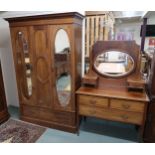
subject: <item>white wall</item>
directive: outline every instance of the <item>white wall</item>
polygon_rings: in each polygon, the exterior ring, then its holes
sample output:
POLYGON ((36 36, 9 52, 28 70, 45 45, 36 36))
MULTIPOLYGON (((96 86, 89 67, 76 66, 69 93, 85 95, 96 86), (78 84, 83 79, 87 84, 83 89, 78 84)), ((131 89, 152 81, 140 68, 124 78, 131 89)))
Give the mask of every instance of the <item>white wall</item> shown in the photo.
MULTIPOLYGON (((116 27, 116 33, 122 31, 133 31, 134 33, 134 38, 137 44, 140 45, 141 45, 141 39, 140 35, 141 25, 143 24, 142 19, 141 21, 133 22, 128 23, 116 24, 115 29, 116 27)), ((155 12, 151 14, 148 18, 147 24, 155 24, 155 12)), ((147 51, 149 43, 149 37, 146 37, 145 39, 145 43, 144 50, 147 51)))
MULTIPOLYGON (((154 11, 150 13, 148 17, 147 24, 149 25, 150 24, 154 24, 155 26, 155 11, 154 11)), ((149 43, 149 39, 150 37, 147 37, 146 36, 145 43, 145 49, 147 50, 149 43)), ((155 37, 151 37, 152 38, 155 38, 155 37)))
POLYGON ((56 53, 60 53, 66 48, 70 48, 70 42, 68 36, 68 35, 65 30, 61 29, 57 32, 55 40, 55 49, 56 53))
POLYGON ((19 104, 17 90, 16 86, 15 73, 13 62, 13 58, 11 46, 10 34, 8 22, 7 22, 2 19, 0 19, 0 56, 2 68, 3 76, 4 83, 6 96, 7 104, 10 105, 18 106, 19 104))
POLYGON ((138 22, 130 22, 126 23, 128 22, 117 24, 115 25, 115 29, 116 33, 119 32, 133 32, 134 36, 134 39, 139 46, 141 43, 140 31, 142 22, 140 21, 136 21, 138 22))
POLYGON ((148 24, 155 24, 155 11, 152 11, 149 16, 148 18, 148 22, 147 20, 148 24))

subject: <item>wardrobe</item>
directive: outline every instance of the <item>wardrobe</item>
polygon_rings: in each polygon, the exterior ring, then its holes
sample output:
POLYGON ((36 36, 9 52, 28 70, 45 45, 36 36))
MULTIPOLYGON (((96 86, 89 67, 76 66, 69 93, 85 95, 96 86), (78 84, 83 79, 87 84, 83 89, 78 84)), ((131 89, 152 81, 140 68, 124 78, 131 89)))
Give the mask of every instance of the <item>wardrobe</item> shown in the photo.
POLYGON ((44 15, 24 17, 10 18, 5 19, 9 22, 11 36, 13 53, 17 84, 19 97, 20 107, 20 119, 26 121, 49 127, 71 132, 77 132, 76 102, 75 104, 75 91, 80 87, 81 79, 81 58, 82 50, 81 52, 82 40, 82 21, 84 17, 80 14, 75 12, 71 12, 69 13, 64 13, 44 15))
POLYGON ((9 113, 8 112, 6 99, 4 86, 3 79, 2 70, 1 65, 1 61, 0 64, 0 123, 4 122, 5 121, 9 118, 9 113))

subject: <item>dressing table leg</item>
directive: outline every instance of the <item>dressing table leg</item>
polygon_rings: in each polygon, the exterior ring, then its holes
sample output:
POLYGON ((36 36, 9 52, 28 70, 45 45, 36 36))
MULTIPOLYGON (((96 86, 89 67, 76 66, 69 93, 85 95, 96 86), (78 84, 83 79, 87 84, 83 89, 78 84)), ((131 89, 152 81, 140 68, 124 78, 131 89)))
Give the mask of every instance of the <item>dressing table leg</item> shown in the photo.
POLYGON ((143 137, 144 129, 144 125, 140 126, 139 125, 138 136, 138 142, 143 143, 143 137))
POLYGON ((80 128, 80 125, 82 120, 82 116, 77 116, 77 136, 79 136, 80 130, 79 132, 80 128))
POLYGON ((84 122, 86 122, 87 118, 86 116, 83 116, 84 122))
POLYGON ((139 131, 140 126, 136 125, 135 126, 136 131, 139 131))
POLYGON ((77 131, 77 136, 79 136, 79 128, 77 131))

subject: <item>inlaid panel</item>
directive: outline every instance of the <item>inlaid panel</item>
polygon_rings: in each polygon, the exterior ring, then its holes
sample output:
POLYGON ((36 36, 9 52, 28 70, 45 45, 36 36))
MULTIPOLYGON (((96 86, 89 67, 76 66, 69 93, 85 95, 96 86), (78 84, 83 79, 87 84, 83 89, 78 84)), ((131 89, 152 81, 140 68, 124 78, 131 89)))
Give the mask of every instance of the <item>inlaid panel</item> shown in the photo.
POLYGON ((46 58, 41 57, 39 59, 38 57, 37 63, 36 67, 37 65, 37 71, 38 75, 37 73, 37 79, 42 83, 46 83, 48 80, 49 74, 46 70, 47 67, 48 69, 48 65, 45 59, 46 58))
POLYGON ((33 27, 34 39, 34 50, 35 54, 36 78, 37 78, 36 80, 37 86, 36 84, 37 100, 37 104, 38 106, 51 108, 52 100, 51 82, 51 72, 50 68, 51 64, 51 60, 50 58, 51 56, 49 51, 48 37, 48 28, 45 26, 35 26, 33 27), (51 96, 50 94, 51 91, 51 96))

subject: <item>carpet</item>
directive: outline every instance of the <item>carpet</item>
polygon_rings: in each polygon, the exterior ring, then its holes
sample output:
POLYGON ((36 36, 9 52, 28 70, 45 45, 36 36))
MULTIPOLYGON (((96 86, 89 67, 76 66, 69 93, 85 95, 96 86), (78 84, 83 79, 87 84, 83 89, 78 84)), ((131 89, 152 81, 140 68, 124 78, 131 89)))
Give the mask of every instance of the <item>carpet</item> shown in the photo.
POLYGON ((9 120, 1 125, 0 126, 0 142, 3 143, 31 143, 36 142, 37 139, 43 134, 46 129, 46 128, 40 126, 25 122, 13 119, 9 119, 9 120))

